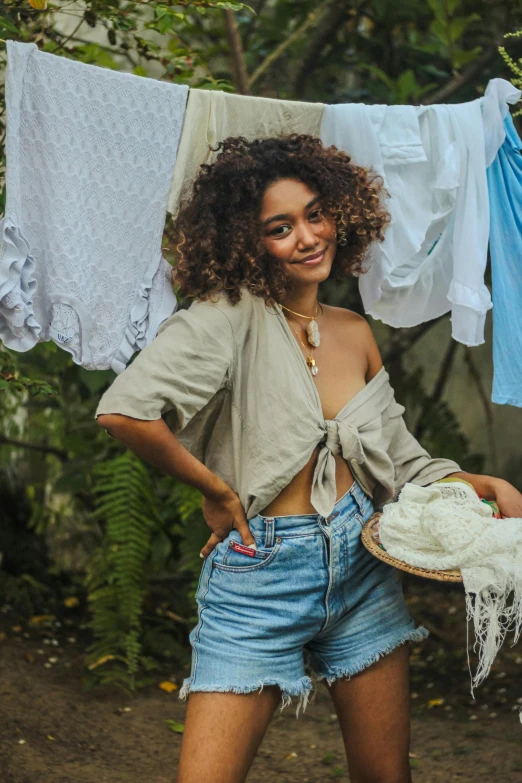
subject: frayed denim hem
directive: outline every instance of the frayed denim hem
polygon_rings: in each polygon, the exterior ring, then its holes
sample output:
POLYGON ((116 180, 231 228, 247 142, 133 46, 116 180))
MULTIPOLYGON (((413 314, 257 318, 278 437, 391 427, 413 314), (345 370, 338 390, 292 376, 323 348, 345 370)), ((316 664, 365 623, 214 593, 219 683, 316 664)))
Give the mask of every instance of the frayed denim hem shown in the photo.
POLYGON ((356 663, 351 666, 334 670, 329 674, 321 674, 317 673, 314 679, 318 681, 325 680, 328 686, 339 679, 349 679, 353 676, 361 672, 376 662, 381 658, 390 653, 398 647, 407 642, 421 642, 429 636, 428 630, 421 625, 418 628, 396 637, 389 642, 384 648, 363 660, 356 663))
POLYGON ((278 686, 282 694, 281 711, 292 703, 292 697, 299 697, 296 712, 296 717, 299 717, 300 709, 304 712, 307 706, 312 688, 312 682, 310 678, 305 676, 293 683, 271 679, 265 679, 254 685, 248 686, 193 686, 191 678, 185 679, 179 693, 179 699, 184 700, 191 692, 224 692, 240 694, 245 694, 257 691, 261 692, 265 686, 278 686))

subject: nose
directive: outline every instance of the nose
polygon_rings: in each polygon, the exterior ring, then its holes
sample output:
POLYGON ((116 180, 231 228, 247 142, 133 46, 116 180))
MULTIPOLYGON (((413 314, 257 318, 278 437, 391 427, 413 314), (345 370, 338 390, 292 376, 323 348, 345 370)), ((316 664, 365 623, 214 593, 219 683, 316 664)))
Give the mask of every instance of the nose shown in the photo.
POLYGON ((314 231, 314 227, 308 222, 304 222, 295 227, 297 238, 297 249, 300 251, 308 251, 315 248, 319 244, 319 239, 314 231))

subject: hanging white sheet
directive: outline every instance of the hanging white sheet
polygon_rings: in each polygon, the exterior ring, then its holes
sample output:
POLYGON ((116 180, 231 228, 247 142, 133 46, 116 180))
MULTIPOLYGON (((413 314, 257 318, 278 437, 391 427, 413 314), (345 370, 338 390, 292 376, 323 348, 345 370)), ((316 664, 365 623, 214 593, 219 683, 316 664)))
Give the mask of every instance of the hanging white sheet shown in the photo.
POLYGON ((169 189, 181 132, 188 88, 89 65, 39 51, 36 45, 7 41, 8 62, 6 84, 7 130, 7 202, 5 216, 0 224, 0 338, 8 348, 24 352, 39 342, 52 340, 71 354, 75 362, 89 369, 111 368, 120 373, 134 352, 152 340, 160 323, 173 313, 177 305, 170 279, 170 265, 162 258, 161 245, 169 189))

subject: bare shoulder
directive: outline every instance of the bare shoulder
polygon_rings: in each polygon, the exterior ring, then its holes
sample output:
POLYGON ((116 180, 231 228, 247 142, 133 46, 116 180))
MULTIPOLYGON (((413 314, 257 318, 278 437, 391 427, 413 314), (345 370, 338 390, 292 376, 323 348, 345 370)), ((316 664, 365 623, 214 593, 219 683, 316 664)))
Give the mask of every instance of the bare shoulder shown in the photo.
POLYGON ((355 312, 343 307, 336 307, 323 304, 324 314, 328 319, 335 330, 339 329, 341 333, 345 334, 352 344, 356 342, 359 348, 364 355, 367 362, 367 380, 370 380, 379 370, 382 366, 382 361, 378 347, 369 322, 362 316, 355 312))
POLYGON ((361 338, 365 336, 368 339, 373 339, 373 333, 367 320, 362 316, 355 312, 343 307, 336 307, 323 304, 324 314, 332 324, 343 330, 348 329, 351 331, 356 330, 359 334, 361 338))

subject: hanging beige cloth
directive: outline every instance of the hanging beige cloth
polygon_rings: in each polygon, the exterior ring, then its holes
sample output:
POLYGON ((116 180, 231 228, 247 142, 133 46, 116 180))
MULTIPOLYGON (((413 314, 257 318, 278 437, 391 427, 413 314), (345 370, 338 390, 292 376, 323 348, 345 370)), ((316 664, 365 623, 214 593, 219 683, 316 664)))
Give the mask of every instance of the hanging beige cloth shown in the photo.
POLYGON ((213 162, 215 155, 209 148, 229 136, 243 136, 249 140, 272 137, 292 133, 304 133, 319 137, 324 104, 237 95, 218 91, 190 89, 179 149, 168 201, 168 209, 173 215, 177 212, 179 201, 189 192, 201 164, 213 162))

